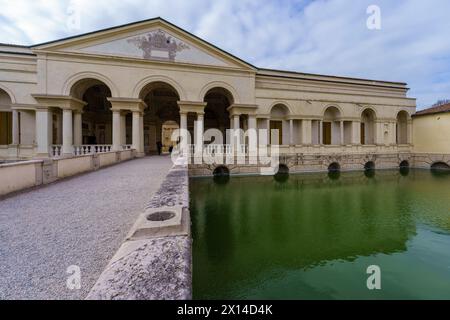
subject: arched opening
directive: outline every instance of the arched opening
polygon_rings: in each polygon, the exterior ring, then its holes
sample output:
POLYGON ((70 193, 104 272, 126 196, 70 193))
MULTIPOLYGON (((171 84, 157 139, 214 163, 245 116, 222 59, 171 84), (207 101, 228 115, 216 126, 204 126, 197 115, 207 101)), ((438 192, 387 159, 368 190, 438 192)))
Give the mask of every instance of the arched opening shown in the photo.
POLYGON ((450 176, 450 165, 444 162, 436 162, 431 165, 431 171, 432 175, 438 178, 443 177, 448 177, 449 174, 450 176))
MULTIPOLYGON (((82 112, 82 139, 81 143, 84 145, 112 145, 112 119, 111 104, 108 100, 111 95, 111 90, 106 84, 99 80, 95 79, 83 79, 74 84, 71 90, 71 96, 87 103, 82 112)), ((60 143, 60 115, 54 113, 54 144, 60 143)))
POLYGON ((323 119, 322 128, 322 144, 327 145, 338 145, 342 143, 341 138, 341 120, 340 122, 341 114, 339 109, 333 106, 329 106, 325 111, 323 119))
POLYGON ((230 179, 230 172, 227 166, 219 166, 214 170, 213 175, 213 180, 216 184, 220 185, 224 185, 228 183, 230 179))
MULTIPOLYGON (((144 114, 144 149, 146 154, 154 154, 158 152, 158 145, 162 145, 162 152, 168 152, 172 146, 176 146, 177 142, 172 140, 173 132, 179 128, 180 124, 180 115, 178 101, 180 100, 178 92, 170 85, 164 82, 153 82, 148 84, 141 90, 140 97, 147 105, 144 114)), ((130 132, 131 134, 131 125, 130 132)))
POLYGON ((284 164, 280 164, 278 169, 278 173, 281 174, 289 174, 290 171, 288 166, 284 164))
POLYGON ((271 111, 270 128, 270 144, 275 145, 285 145, 289 144, 289 126, 288 122, 286 118, 289 114, 289 110, 284 104, 278 104, 273 107, 271 111))
POLYGON ((368 171, 371 170, 371 171, 375 170, 375 163, 372 161, 367 162, 364 166, 364 170, 368 171))
POLYGON ((410 166, 408 161, 406 160, 405 160, 401 162, 399 166, 401 168, 409 168, 410 166))
POLYGON ((337 180, 340 178, 340 174, 341 168, 339 164, 340 163, 334 162, 328 166, 328 177, 332 180, 337 180))
MULTIPOLYGON (((231 93, 226 89, 220 87, 216 87, 209 90, 205 95, 204 100, 207 104, 205 108, 204 123, 204 127, 205 131, 211 129, 218 129, 222 134, 224 140, 221 144, 226 144, 230 137, 227 137, 227 132, 230 128, 230 115, 228 109, 234 102, 234 99, 231 93)), ((209 143, 218 144, 216 141, 212 141, 209 143)), ((241 123, 240 128, 243 128, 241 123)))
POLYGON ((328 171, 331 172, 338 172, 342 169, 341 168, 339 164, 340 163, 334 162, 332 163, 328 166, 328 171))
POLYGON ((364 166, 364 170, 365 176, 369 178, 373 178, 375 175, 375 163, 372 161, 368 161, 364 166))
POLYGON ((12 144, 12 119, 11 104, 12 102, 10 97, 6 91, 0 89, 0 145, 8 145, 12 144))
POLYGON ((278 168, 278 170, 274 177, 275 181, 280 182, 286 182, 289 178, 289 167, 285 164, 280 164, 278 168))
POLYGON ((397 144, 407 144, 408 142, 408 113, 405 111, 400 111, 397 116, 397 121, 396 138, 397 144))
POLYGON ((371 109, 365 109, 362 114, 361 119, 361 144, 364 145, 371 145, 375 144, 375 112, 371 109))
POLYGON ((213 175, 216 176, 228 176, 230 175, 230 171, 229 171, 228 167, 224 166, 219 166, 214 170, 213 175))
POLYGON ((400 170, 400 174, 403 176, 407 176, 409 174, 410 166, 409 162, 405 160, 401 162, 399 166, 400 170))
POLYGON ((450 165, 444 162, 436 162, 432 164, 431 167, 432 170, 441 171, 445 171, 450 170, 450 165))

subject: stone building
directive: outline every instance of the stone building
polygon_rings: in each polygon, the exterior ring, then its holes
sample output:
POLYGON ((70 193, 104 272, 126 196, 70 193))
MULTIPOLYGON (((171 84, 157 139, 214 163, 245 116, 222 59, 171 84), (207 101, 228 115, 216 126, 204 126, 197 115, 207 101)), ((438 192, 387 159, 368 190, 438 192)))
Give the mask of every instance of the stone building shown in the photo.
POLYGON ((413 120, 414 132, 413 130, 414 148, 415 152, 437 154, 450 154, 450 103, 448 102, 419 111, 413 115, 413 120))
MULTIPOLYGON (((179 127, 187 129, 192 133, 192 143, 201 148, 205 143, 199 134, 214 127, 227 136, 227 129, 279 129, 279 136, 259 137, 259 145, 280 144, 281 155, 289 155, 289 166, 298 170, 326 169, 332 162, 338 162, 343 169, 361 168, 368 161, 374 161, 378 167, 395 167, 412 152, 412 119, 416 106, 415 99, 407 97, 408 89, 406 83, 361 79, 273 70, 256 67, 230 54, 160 18, 156 18, 31 46, 0 45, 0 159, 20 159, 58 157, 72 157, 94 152, 112 152, 124 149, 134 149, 138 155, 155 153, 157 141, 167 141, 167 133, 179 127)), ((230 139, 219 143, 227 147, 230 139)))

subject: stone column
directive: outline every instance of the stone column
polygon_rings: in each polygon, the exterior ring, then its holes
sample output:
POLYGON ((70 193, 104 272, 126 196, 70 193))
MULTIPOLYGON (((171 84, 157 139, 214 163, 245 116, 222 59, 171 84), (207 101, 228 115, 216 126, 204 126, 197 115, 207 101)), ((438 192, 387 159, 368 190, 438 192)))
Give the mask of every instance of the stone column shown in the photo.
POLYGON ((291 119, 289 121, 289 142, 290 146, 294 146, 295 142, 294 141, 294 121, 295 120, 291 119))
POLYGON ((82 112, 78 111, 75 111, 73 115, 74 119, 74 129, 73 127, 74 135, 74 145, 76 146, 80 146, 83 144, 82 139, 82 112))
POLYGON ((249 145, 249 149, 250 153, 256 153, 257 151, 258 142, 257 123, 256 115, 249 115, 248 118, 248 129, 249 145))
POLYGON ((36 155, 39 157, 49 157, 50 153, 50 147, 52 140, 52 113, 46 108, 40 108, 36 110, 36 144, 37 142, 36 155))
POLYGON ((123 146, 127 144, 126 135, 126 114, 125 112, 121 112, 120 119, 121 137, 121 145, 123 146))
POLYGON ((236 131, 240 129, 240 116, 238 115, 233 115, 233 136, 232 134, 233 140, 232 138, 233 143, 232 144, 237 147, 238 149, 241 143, 240 140, 240 134, 238 135, 236 131))
POLYGON ((321 119, 319 122, 319 145, 323 145, 324 144, 323 141, 323 122, 321 119))
POLYGON ((141 112, 139 111, 133 111, 132 116, 132 148, 135 149, 138 155, 142 153, 141 148, 140 122, 141 112))
POLYGON ((271 145, 271 130, 270 123, 270 119, 269 117, 266 121, 267 135, 267 145, 271 145))
POLYGON ((187 118, 188 114, 185 112, 180 112, 180 131, 181 129, 180 135, 181 139, 180 144, 181 151, 185 153, 188 153, 188 146, 190 143, 190 141, 188 141, 188 131, 187 118))
POLYGON ((140 114, 139 121, 139 125, 140 141, 140 145, 141 155, 144 156, 145 154, 145 148, 144 129, 144 114, 142 111, 140 114))
POLYGON ((19 129, 20 131, 19 124, 19 112, 16 110, 12 110, 12 145, 18 146, 20 143, 20 134, 19 129))
POLYGON ((197 112, 197 120, 195 134, 195 153, 199 155, 203 155, 203 144, 204 124, 204 113, 197 112))
POLYGON ((344 121, 340 121, 340 144, 342 145, 346 144, 344 142, 344 121))
POLYGON ((112 150, 115 151, 120 151, 121 149, 121 141, 122 137, 121 132, 121 111, 119 110, 113 110, 112 123, 112 136, 113 134, 112 145, 113 143, 112 150))
POLYGON ((72 110, 70 109, 63 109, 63 135, 62 154, 67 156, 68 155, 73 155, 74 150, 73 145, 73 127, 72 110))

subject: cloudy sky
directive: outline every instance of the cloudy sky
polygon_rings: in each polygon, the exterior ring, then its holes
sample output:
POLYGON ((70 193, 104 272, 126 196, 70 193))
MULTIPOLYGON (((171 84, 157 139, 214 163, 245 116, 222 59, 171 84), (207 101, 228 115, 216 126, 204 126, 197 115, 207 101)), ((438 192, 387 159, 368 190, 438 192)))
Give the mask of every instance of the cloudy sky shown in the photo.
POLYGON ((408 96, 417 98, 419 109, 428 106, 438 100, 450 97, 450 1, 446 0, 291 0, 205 0, 71 0, 0 0, 0 42, 29 45, 149 18, 160 16, 229 52, 259 67, 294 70, 295 71, 407 82, 411 90, 408 96), (381 30, 369 30, 366 23, 369 16, 366 9, 371 5, 377 5, 381 11, 381 30), (80 25, 74 27, 70 18, 74 8, 80 15, 80 25))

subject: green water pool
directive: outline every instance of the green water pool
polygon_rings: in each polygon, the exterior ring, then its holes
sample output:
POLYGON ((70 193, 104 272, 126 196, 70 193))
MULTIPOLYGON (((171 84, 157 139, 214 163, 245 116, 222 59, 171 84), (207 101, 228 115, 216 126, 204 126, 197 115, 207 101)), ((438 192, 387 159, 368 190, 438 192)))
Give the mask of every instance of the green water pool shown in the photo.
POLYGON ((305 174, 286 177, 232 177, 228 179, 197 178, 190 181, 193 246, 193 299, 450 299, 450 175, 422 170, 409 170, 401 173, 397 171, 355 172, 336 174, 305 174), (381 270, 381 290, 368 290, 367 285, 367 267, 377 265, 381 270))

